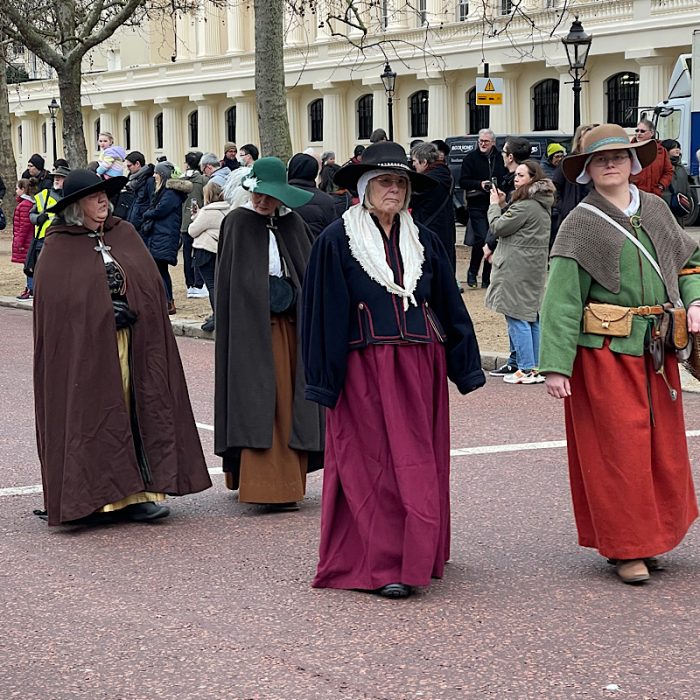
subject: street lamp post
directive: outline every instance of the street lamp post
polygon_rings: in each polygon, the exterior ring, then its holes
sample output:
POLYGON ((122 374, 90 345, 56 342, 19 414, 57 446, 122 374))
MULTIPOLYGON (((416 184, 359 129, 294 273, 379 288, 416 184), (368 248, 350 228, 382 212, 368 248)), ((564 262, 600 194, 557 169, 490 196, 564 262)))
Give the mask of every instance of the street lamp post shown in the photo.
POLYGON ((388 61, 385 64, 384 70, 380 77, 382 81, 387 98, 388 116, 388 133, 389 141, 393 141, 393 99, 397 74, 392 71, 388 61))
POLYGON ((568 35, 562 39, 567 55, 569 66, 569 73, 573 80, 574 106, 574 132, 581 123, 580 107, 581 83, 583 78, 586 74, 586 64, 592 41, 592 35, 586 34, 579 19, 576 15, 568 35))
POLYGON ((56 129, 56 117, 59 107, 59 105, 56 99, 52 97, 51 103, 47 106, 50 114, 52 133, 53 155, 53 163, 55 163, 58 157, 57 154, 56 129))

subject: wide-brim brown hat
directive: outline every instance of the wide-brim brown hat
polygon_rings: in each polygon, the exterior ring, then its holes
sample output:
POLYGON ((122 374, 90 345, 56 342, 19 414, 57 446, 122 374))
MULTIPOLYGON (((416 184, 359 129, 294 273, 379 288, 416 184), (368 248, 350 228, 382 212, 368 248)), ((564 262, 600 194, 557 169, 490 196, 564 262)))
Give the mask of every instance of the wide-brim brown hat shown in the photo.
POLYGON ((63 185, 63 197, 55 204, 45 210, 49 213, 59 213, 69 205, 95 192, 104 191, 110 198, 121 190, 128 181, 127 177, 121 176, 107 179, 103 179, 90 170, 82 169, 73 170, 65 177, 63 185))
POLYGON ((594 153, 612 150, 633 149, 643 169, 652 163, 656 157, 656 143, 654 139, 642 142, 631 142, 626 132, 621 126, 614 124, 602 124, 587 132, 582 139, 581 152, 565 157, 562 162, 562 168, 564 175, 569 182, 575 183, 577 178, 581 173, 589 157, 594 153))
POLYGON ((436 181, 422 174, 415 172, 409 167, 406 153, 401 145, 397 143, 387 141, 369 145, 362 153, 362 161, 358 163, 348 163, 335 173, 333 177, 334 183, 340 188, 356 190, 359 178, 366 172, 373 170, 402 171, 409 178, 412 191, 419 192, 431 189, 436 185, 436 181))

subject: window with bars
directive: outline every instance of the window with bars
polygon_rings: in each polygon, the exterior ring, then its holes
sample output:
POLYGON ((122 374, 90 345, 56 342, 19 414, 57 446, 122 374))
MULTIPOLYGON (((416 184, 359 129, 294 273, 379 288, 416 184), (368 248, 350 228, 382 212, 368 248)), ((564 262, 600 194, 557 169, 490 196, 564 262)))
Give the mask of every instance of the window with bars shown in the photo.
POLYGON ((559 102, 559 81, 555 79, 548 79, 540 82, 533 87, 533 94, 532 98, 534 106, 533 115, 533 131, 558 130, 559 102))
POLYGON ((318 142, 323 141, 323 99, 321 98, 310 103, 308 109, 309 113, 310 141, 313 142, 318 142))
POLYGON ((511 14, 513 10, 513 0, 501 0, 500 5, 500 15, 506 15, 511 14))
POLYGON ((469 4, 468 0, 458 0, 457 5, 457 12, 456 17, 457 21, 465 21, 468 19, 469 11, 469 4))
POLYGON ((154 119, 154 124, 155 148, 158 150, 163 149, 163 116, 162 112, 156 115, 154 119))
POLYGON ((383 29, 387 29, 389 24, 389 10, 390 12, 389 4, 389 0, 382 0, 381 5, 381 25, 383 29))
POLYGON ((129 115, 124 119, 123 126, 123 132, 124 146, 127 151, 131 150, 131 120, 129 115))
POLYGON ((232 106, 226 111, 225 116, 226 127, 227 141, 235 143, 236 141, 236 107, 232 106))
POLYGON ((190 147, 198 147, 198 110, 195 110, 188 115, 188 125, 189 143, 190 147))
POLYGON ((486 106, 476 104, 476 86, 467 92, 468 118, 467 132, 470 134, 477 134, 482 129, 489 128, 490 124, 490 109, 486 106))
POLYGON ((373 94, 368 94, 360 97, 357 102, 357 139, 369 139, 373 129, 373 94))
POLYGON ((637 109, 639 97, 639 75, 631 72, 622 72, 614 75, 606 81, 607 122, 617 124, 623 127, 634 127, 637 123, 637 109))
POLYGON ((428 116, 429 94, 427 90, 421 90, 410 96, 409 101, 411 136, 412 138, 428 136, 428 116))

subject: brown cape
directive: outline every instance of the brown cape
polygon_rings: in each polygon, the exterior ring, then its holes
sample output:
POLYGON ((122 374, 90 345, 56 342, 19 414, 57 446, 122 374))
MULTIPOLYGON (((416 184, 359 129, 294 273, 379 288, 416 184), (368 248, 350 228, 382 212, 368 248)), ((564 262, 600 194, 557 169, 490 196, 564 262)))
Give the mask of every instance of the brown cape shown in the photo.
POLYGON ((34 382, 37 440, 49 526, 86 516, 102 506, 143 490, 178 495, 202 491, 211 485, 189 399, 181 362, 167 312, 163 283, 152 258, 132 225, 113 216, 106 220, 104 242, 126 273, 128 306, 139 315, 131 331, 132 381, 139 429, 153 481, 146 485, 139 470, 129 416, 124 400, 117 347, 114 315, 102 257, 94 248, 96 242, 83 227, 56 225, 50 227, 35 274, 34 309, 34 382))
MULTIPOLYGON (((219 243, 216 279, 215 454, 225 457, 235 456, 243 448, 270 449, 272 441, 276 391, 273 364, 269 301, 269 234, 266 226, 267 218, 242 206, 228 214, 222 225, 219 243)), ((286 263, 297 292, 297 359, 294 384, 293 423, 289 446, 296 450, 322 453, 324 446, 324 413, 319 405, 304 399, 305 379, 301 357, 300 316, 302 281, 311 250, 311 238, 301 218, 294 212, 275 218, 278 229, 276 237, 281 257, 286 263)), ((309 472, 320 466, 319 455, 309 455, 309 472)))

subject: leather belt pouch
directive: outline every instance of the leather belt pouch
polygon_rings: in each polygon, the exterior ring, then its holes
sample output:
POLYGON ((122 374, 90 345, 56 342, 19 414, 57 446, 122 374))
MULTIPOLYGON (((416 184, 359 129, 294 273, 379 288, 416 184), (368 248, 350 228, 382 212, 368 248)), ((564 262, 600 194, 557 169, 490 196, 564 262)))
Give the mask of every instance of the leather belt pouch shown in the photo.
POLYGON ((583 333, 618 337, 629 337, 632 330, 633 311, 630 307, 602 303, 590 302, 583 308, 583 333))
POLYGON ((686 308, 675 308, 666 309, 664 316, 668 319, 668 325, 667 330, 664 336, 669 347, 675 350, 684 350, 687 346, 689 341, 686 308))

